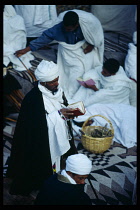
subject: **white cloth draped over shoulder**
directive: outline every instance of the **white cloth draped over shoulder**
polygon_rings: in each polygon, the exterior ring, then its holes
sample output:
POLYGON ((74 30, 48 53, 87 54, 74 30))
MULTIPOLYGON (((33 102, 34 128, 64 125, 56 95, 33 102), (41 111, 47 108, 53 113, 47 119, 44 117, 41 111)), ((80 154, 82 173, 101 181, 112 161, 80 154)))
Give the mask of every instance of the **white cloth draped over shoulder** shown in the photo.
MULTIPOLYGON (((64 43, 65 42, 59 42, 58 55, 57 61, 59 69, 60 69, 60 84, 64 90, 66 96, 68 100, 72 98, 78 90, 80 86, 76 79, 80 76, 81 76, 90 69, 102 64, 103 63, 104 41, 104 37, 102 27, 99 21, 95 16, 90 13, 83 11, 75 9, 71 11, 75 11, 78 14, 79 18, 79 22, 82 32, 84 36, 85 40, 84 40, 72 45, 64 43), (82 47, 82 46, 85 42, 85 41, 95 46, 93 50, 90 53, 84 54, 82 47)), ((56 24, 62 21, 64 16, 67 11, 65 11, 59 15, 57 21, 56 19, 56 24)))
MULTIPOLYGON (((15 10, 12 5, 5 5, 3 16, 4 21, 3 28, 4 43, 3 46, 4 52, 3 59, 3 63, 6 67, 11 61, 13 64, 13 68, 16 70, 21 71, 26 70, 22 63, 19 60, 14 54, 16 50, 22 49, 26 47, 26 31, 24 21, 22 17, 16 14, 15 10)), ((31 55, 31 51, 21 56, 21 59, 28 69, 29 68, 31 67, 31 65, 29 61, 34 59, 34 57, 35 56, 31 55)))
POLYGON ((51 154, 52 166, 55 162, 56 164, 56 171, 57 173, 60 169, 60 157, 70 149, 69 138, 69 136, 66 121, 62 119, 58 113, 58 110, 65 106, 61 104, 63 103, 62 94, 63 90, 59 87, 58 90, 54 96, 48 89, 47 89, 39 83, 39 88, 42 93, 45 109, 47 112, 46 116, 48 128, 49 138, 50 152, 51 154))
POLYGON ((103 67, 99 66, 94 69, 91 70, 84 75, 84 77, 89 76, 96 82, 97 88, 99 88, 99 90, 95 92, 94 90, 87 88, 85 88, 81 87, 77 93, 71 101, 71 103, 81 99, 86 107, 92 104, 98 104, 96 103, 106 104, 110 104, 108 103, 115 104, 126 104, 134 106, 136 106, 136 91, 134 94, 133 87, 133 81, 129 79, 126 75, 124 70, 122 66, 121 66, 116 74, 108 77, 104 77, 101 73, 103 67), (131 92, 133 91, 133 97, 131 93, 131 92))
MULTIPOLYGON (((137 145, 137 126, 136 122, 137 116, 137 112, 136 107, 130 106, 131 105, 119 104, 95 104, 88 106, 86 109, 86 114, 78 117, 79 118, 74 119, 75 121, 80 122, 87 120, 90 117, 94 115, 101 115, 107 117, 111 122, 114 129, 114 136, 113 141, 119 143, 128 148, 130 148, 137 145)), ((94 123, 91 125, 96 126, 98 125, 103 126, 107 123, 109 123, 107 121, 101 117, 97 116, 98 117, 93 117, 94 123)), ((80 134, 79 129, 79 127, 73 124, 74 125, 72 125, 75 131, 80 134)), ((110 128, 110 125, 108 124, 108 128, 110 128)))

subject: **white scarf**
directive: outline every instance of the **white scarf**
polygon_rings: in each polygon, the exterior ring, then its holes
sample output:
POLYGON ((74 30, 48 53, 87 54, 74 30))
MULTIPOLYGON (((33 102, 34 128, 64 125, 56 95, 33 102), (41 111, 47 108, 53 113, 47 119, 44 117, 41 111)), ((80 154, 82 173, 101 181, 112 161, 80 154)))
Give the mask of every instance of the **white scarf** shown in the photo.
POLYGON ((54 96, 51 91, 46 88, 39 83, 38 87, 41 92, 42 92, 43 99, 44 103, 45 109, 48 113, 54 112, 53 111, 61 109, 63 107, 65 106, 63 104, 62 105, 63 101, 62 95, 63 91, 61 87, 58 87, 58 91, 57 91, 54 96))
POLYGON ((74 179, 73 179, 69 176, 65 170, 62 170, 61 172, 61 176, 62 175, 67 178, 68 178, 68 179, 71 183, 72 184, 77 184, 74 179))
POLYGON ((58 87, 58 90, 54 96, 51 92, 52 91, 50 91, 39 83, 38 87, 39 89, 42 93, 45 109, 49 114, 46 114, 46 118, 48 126, 49 140, 49 141, 51 156, 52 166, 55 162, 56 164, 56 171, 57 173, 60 169, 60 157, 67 152, 70 148, 69 140, 70 140, 67 126, 67 122, 61 118, 62 117, 58 114, 58 110, 65 106, 61 103, 63 103, 62 94, 63 91, 62 88, 58 87))

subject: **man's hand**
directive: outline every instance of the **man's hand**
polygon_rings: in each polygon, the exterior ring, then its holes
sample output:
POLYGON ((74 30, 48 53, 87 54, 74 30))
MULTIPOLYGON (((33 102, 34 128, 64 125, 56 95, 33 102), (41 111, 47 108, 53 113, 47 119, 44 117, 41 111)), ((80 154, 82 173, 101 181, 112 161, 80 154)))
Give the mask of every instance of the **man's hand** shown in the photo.
POLYGON ((94 46, 90 44, 88 44, 88 46, 83 50, 85 54, 86 54, 92 51, 94 47, 94 46))
POLYGON ((28 52, 28 51, 32 51, 31 50, 29 46, 21 50, 16 51, 14 54, 18 57, 19 57, 28 52))
POLYGON ((74 116, 75 118, 73 111, 72 113, 73 109, 63 108, 64 109, 60 109, 60 111, 64 116, 65 118, 70 119, 74 119, 74 116))

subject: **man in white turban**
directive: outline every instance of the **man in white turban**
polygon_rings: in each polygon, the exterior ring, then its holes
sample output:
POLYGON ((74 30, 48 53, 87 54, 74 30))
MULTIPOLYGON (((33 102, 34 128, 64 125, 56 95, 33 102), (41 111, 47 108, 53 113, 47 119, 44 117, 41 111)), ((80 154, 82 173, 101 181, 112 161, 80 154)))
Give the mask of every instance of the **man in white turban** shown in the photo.
POLYGON ((77 152, 74 142, 70 121, 65 119, 73 118, 73 113, 68 111, 70 110, 66 108, 68 104, 63 91, 58 82, 59 76, 57 64, 48 61, 42 60, 35 71, 35 75, 38 81, 34 88, 29 92, 27 94, 23 100, 20 111, 13 139, 13 143, 11 153, 9 164, 7 172, 7 177, 13 178, 10 190, 10 194, 28 195, 34 190, 38 190, 46 178, 53 174, 55 166, 56 173, 62 168, 64 160, 70 155, 78 153, 77 152))
POLYGON ((51 176, 49 179, 45 180, 44 184, 38 194, 35 201, 35 205, 92 205, 92 203, 89 197, 84 191, 85 179, 87 178, 91 171, 92 167, 92 162, 86 155, 82 154, 75 154, 70 156, 69 156, 66 161, 66 165, 65 170, 60 171, 57 173, 51 176))

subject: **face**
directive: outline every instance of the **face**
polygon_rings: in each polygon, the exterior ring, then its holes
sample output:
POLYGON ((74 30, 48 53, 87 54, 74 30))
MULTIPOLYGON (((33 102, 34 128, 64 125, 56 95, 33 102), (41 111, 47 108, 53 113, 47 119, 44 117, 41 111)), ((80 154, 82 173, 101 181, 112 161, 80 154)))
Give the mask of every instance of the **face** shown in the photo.
POLYGON ((66 32, 70 32, 75 30, 79 25, 79 24, 74 25, 76 26, 64 26, 66 32))
POLYGON ((83 175, 73 174, 73 173, 68 171, 67 173, 68 173, 70 177, 71 175, 72 180, 73 178, 77 184, 85 184, 85 180, 88 176, 88 173, 87 175, 83 175))
POLYGON ((41 82, 41 85, 45 86, 47 89, 53 92, 57 92, 59 83, 58 82, 59 77, 57 77, 57 78, 49 82, 41 82))
POLYGON ((107 69, 103 68, 101 73, 104 77, 108 77, 112 75, 115 75, 110 73, 109 72, 107 69))

